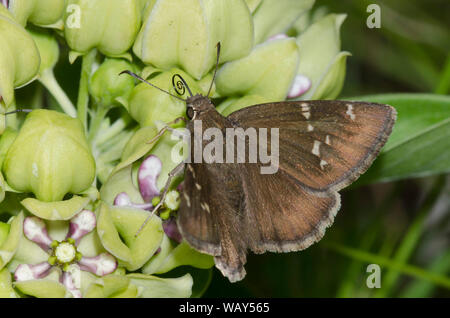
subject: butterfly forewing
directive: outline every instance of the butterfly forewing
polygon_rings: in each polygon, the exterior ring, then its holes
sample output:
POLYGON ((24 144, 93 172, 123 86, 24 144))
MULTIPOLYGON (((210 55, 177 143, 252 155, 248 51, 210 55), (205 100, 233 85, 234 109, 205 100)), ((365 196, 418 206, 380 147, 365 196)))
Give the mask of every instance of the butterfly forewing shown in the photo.
POLYGON ((245 108, 229 115, 229 119, 237 125, 244 127, 267 128, 279 128, 279 167, 310 189, 322 191, 330 189, 338 190, 354 181, 360 174, 366 170, 388 138, 396 117, 396 112, 391 106, 378 104, 342 101, 301 101, 263 104, 245 108))

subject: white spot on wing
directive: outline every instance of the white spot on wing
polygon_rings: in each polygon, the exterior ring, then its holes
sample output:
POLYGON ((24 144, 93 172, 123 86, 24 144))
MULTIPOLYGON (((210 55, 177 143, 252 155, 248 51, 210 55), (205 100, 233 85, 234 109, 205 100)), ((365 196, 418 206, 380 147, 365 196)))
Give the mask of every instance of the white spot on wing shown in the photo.
POLYGON ((321 142, 316 140, 315 139, 312 151, 312 154, 318 156, 319 158, 320 154, 320 148, 321 142))
POLYGON ((190 199, 188 195, 187 196, 186 192, 184 192, 183 195, 186 201, 188 207, 191 207, 190 199))
POLYGON ((303 116, 307 119, 311 118, 310 117, 310 106, 306 103, 302 103, 301 106, 303 114, 303 116))
POLYGON ((355 120, 356 116, 353 112, 353 105, 349 104, 347 104, 347 109, 346 114, 350 116, 351 120, 355 120))
POLYGON ((313 131, 314 129, 315 128, 311 125, 309 123, 307 128, 309 132, 313 131))
POLYGON ((210 209, 209 205, 205 202, 206 203, 201 203, 201 205, 202 209, 203 209, 209 213, 210 213, 210 209))
POLYGON ((192 165, 188 164, 187 166, 189 171, 191 172, 194 177, 195 177, 195 173, 193 168, 192 165))
POLYGON ((199 190, 203 189, 202 188, 200 184, 196 183, 195 182, 195 187, 199 190))
POLYGON ((326 135, 325 143, 328 145, 332 144, 330 143, 330 139, 329 135, 326 135))
POLYGON ((320 166, 322 170, 323 170, 326 165, 328 164, 325 160, 321 160, 320 162, 320 166))

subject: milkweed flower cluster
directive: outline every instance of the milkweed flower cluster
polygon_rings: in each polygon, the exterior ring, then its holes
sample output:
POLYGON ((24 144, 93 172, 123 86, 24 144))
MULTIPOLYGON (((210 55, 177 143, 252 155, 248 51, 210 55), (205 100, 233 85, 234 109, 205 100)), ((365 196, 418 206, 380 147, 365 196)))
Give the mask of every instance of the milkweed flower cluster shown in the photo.
MULTIPOLYGON (((345 62, 349 53, 340 51, 339 29, 346 16, 341 14, 325 14, 323 10, 312 11, 314 0, 11 0, 3 1, 0 7, 0 297, 179 297, 200 296, 209 282, 214 262, 211 256, 197 252, 184 241, 175 225, 183 179, 175 179, 159 213, 152 217, 139 234, 135 235, 154 206, 158 204, 169 173, 179 162, 172 161, 172 149, 179 142, 166 133, 159 140, 149 143, 164 125, 186 114, 186 105, 179 100, 126 76, 118 76, 121 71, 130 70, 170 93, 177 94, 171 80, 174 74, 180 74, 188 83, 193 93, 207 94, 212 79, 216 58, 216 43, 221 42, 220 64, 211 95, 219 111, 225 116, 237 110, 254 104, 292 99, 332 99, 339 95, 345 76, 345 62), (58 63, 73 63, 81 59, 80 79, 70 79, 78 89, 78 97, 75 102, 61 87, 53 70, 58 63), (31 103, 21 103, 15 90, 34 81, 38 82, 31 103), (55 100, 49 107, 43 107, 43 86, 55 100), (27 115, 9 114, 18 108, 31 108, 27 115)), ((183 128, 182 121, 173 128, 183 128)))

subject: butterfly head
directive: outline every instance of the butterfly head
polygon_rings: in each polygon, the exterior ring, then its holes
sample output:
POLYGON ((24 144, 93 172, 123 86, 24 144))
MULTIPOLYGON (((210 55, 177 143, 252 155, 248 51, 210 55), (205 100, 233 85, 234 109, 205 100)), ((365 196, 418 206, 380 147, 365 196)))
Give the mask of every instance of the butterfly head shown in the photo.
POLYGON ((209 98, 200 94, 197 94, 188 98, 187 97, 186 104, 187 108, 186 109, 186 115, 189 120, 194 120, 202 113, 206 111, 211 107, 214 107, 211 102, 209 98))

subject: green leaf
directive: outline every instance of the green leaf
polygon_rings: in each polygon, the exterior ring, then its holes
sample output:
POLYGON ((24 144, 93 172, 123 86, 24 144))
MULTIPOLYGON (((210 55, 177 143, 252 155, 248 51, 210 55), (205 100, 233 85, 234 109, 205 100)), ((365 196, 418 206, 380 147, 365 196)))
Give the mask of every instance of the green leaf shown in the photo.
POLYGON ((425 270, 419 267, 407 264, 403 264, 382 256, 358 249, 335 243, 328 243, 327 247, 345 256, 367 263, 379 264, 382 268, 386 268, 401 272, 403 274, 419 279, 431 282, 439 286, 449 289, 450 287, 450 280, 447 276, 437 273, 425 270))
MULTIPOLYGON (((410 284, 404 292, 402 292, 401 297, 413 298, 417 298, 430 297, 437 286, 428 281, 417 280, 410 283, 410 284)), ((435 258, 427 269, 427 271, 432 272, 443 275, 448 275, 450 272, 450 252, 449 252, 436 256, 435 258)))
POLYGON ((364 184, 382 181, 390 181, 407 178, 428 176, 450 172, 450 97, 446 96, 427 94, 387 94, 352 98, 354 100, 367 101, 393 105, 398 113, 397 121, 390 137, 379 157, 365 175, 357 183, 364 184))

